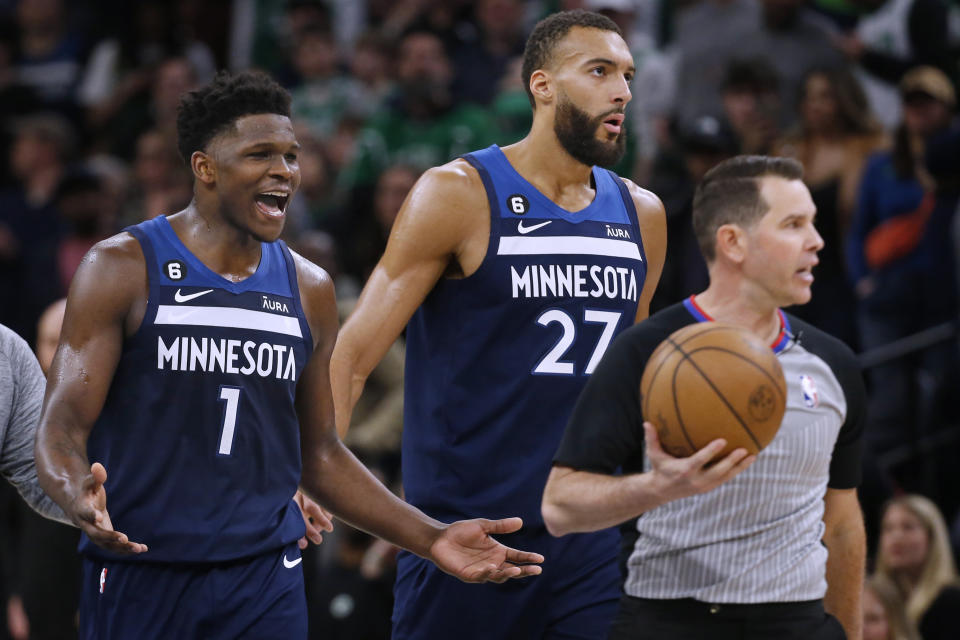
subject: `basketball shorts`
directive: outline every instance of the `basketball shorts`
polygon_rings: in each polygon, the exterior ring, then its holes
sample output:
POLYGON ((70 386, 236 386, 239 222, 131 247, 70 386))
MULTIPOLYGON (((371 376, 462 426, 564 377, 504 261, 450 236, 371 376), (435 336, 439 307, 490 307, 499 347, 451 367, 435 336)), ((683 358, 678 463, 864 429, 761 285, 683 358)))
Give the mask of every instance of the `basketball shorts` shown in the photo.
POLYGON ((230 562, 207 565, 189 565, 111 561, 85 556, 83 560, 80 611, 80 640, 168 640, 172 638, 187 638, 200 640, 255 639, 305 639, 307 635, 307 614, 301 558, 297 543, 293 542, 283 549, 253 557, 230 562))
POLYGON ((497 537, 502 543, 515 548, 542 553, 545 558, 542 575, 508 581, 502 584, 466 584, 443 572, 430 562, 405 552, 399 557, 393 617, 393 640, 447 640, 459 638, 481 638, 488 640, 605 640, 617 610, 621 581, 617 561, 619 546, 619 532, 612 530, 554 538, 541 527, 497 537))

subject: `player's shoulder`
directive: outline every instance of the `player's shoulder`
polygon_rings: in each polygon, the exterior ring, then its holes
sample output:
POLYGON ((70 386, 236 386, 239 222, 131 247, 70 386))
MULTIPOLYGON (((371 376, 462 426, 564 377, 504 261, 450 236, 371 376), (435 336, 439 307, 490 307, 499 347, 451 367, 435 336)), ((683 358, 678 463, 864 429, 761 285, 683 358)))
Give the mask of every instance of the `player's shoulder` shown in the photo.
POLYGON ((296 272, 297 280, 300 289, 301 297, 329 296, 334 294, 334 284, 332 278, 327 271, 293 250, 288 248, 291 255, 296 272))
POLYGON ((434 201, 454 201, 463 202, 473 199, 485 199, 485 193, 483 181, 476 168, 463 158, 457 158, 445 164, 433 167, 424 172, 417 182, 412 190, 411 197, 419 199, 428 198, 434 201))
POLYGON ((644 217, 652 217, 665 220, 665 210, 661 200, 653 192, 641 187, 631 180, 617 175, 616 179, 621 180, 627 188, 637 210, 638 215, 642 221, 644 217))
POLYGON ((80 262, 75 278, 92 278, 104 285, 118 290, 127 289, 123 284, 140 286, 146 280, 146 259, 139 241, 129 232, 124 231, 98 242, 91 247, 80 262))

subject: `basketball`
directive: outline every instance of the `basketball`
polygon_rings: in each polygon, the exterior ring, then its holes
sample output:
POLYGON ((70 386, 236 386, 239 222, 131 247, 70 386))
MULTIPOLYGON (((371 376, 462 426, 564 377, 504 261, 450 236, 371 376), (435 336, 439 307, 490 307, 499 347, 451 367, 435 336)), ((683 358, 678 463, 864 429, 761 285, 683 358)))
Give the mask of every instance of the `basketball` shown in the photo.
POLYGON ((755 455, 772 441, 778 430, 785 411, 786 385, 781 366, 772 349, 748 330, 735 325, 719 322, 703 322, 687 326, 673 333, 656 348, 645 367, 640 386, 643 418, 655 425, 663 450, 675 457, 687 457, 717 438, 725 438, 728 446, 714 459, 718 459, 741 447, 755 455))

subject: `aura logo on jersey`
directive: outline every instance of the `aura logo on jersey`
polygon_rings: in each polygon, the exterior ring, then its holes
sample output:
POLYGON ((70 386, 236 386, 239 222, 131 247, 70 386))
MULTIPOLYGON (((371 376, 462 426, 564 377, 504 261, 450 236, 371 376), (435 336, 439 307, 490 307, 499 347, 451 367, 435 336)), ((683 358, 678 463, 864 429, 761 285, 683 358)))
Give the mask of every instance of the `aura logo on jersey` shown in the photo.
POLYGON ((182 337, 177 337, 169 344, 165 343, 163 337, 158 336, 157 355, 157 369, 186 372, 215 372, 296 381, 296 362, 293 348, 286 345, 246 340, 182 337))
POLYGON ((618 299, 638 301, 638 286, 635 270, 624 267, 589 265, 549 265, 527 265, 519 273, 514 266, 510 266, 511 278, 511 293, 513 298, 539 298, 548 297, 601 298, 618 299))

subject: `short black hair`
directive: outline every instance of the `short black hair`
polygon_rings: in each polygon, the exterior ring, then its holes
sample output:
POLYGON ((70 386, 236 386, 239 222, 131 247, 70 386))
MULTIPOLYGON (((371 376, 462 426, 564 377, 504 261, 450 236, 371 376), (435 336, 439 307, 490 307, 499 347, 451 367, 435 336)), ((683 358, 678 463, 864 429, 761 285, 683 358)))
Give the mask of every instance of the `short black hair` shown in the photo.
POLYGON ((232 126, 238 118, 249 115, 274 114, 290 117, 290 94, 267 74, 259 71, 247 71, 235 74, 221 70, 209 84, 184 94, 180 102, 177 117, 178 151, 188 165, 193 152, 204 150, 212 139, 232 126))
POLYGON ((776 69, 764 59, 759 57, 734 59, 726 67, 721 85, 721 92, 748 92, 756 94, 779 93, 780 78, 776 69))
POLYGON ((711 263, 716 257, 716 232, 724 224, 734 224, 748 228, 769 211, 769 203, 765 202, 761 194, 760 178, 771 176, 781 177, 788 180, 800 180, 803 176, 803 166, 793 158, 750 155, 741 155, 721 162, 705 174, 695 191, 692 214, 695 237, 707 263, 711 263))
POLYGON ((536 108, 535 101, 529 85, 532 73, 548 65, 557 44, 575 27, 591 28, 614 32, 623 37, 622 32, 615 22, 602 14, 583 10, 572 10, 553 14, 538 22, 528 38, 524 49, 521 74, 525 89, 532 107, 536 108))

